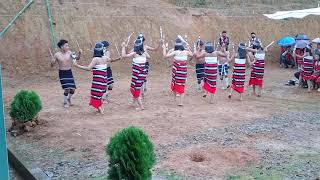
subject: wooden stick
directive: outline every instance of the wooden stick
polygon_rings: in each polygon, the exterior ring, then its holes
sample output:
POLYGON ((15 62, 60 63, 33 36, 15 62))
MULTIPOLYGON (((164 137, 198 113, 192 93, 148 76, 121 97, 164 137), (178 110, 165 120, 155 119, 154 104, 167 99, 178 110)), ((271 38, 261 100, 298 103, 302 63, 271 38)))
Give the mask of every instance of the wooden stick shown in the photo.
POLYGON ((54 58, 54 57, 50 48, 49 46, 48 48, 49 52, 52 58, 53 60, 54 58))
POLYGON ((117 46, 117 44, 115 44, 116 50, 118 54, 119 57, 121 57, 121 55, 117 46))
POLYGON ((128 36, 126 45, 127 47, 129 43, 132 35, 135 33, 133 32, 128 36))
POLYGON ((272 41, 270 44, 265 47, 265 49, 267 49, 276 41, 272 41))
POLYGON ((183 43, 188 44, 188 42, 180 35, 178 35, 178 37, 183 43))
POLYGON ((78 39, 75 40, 79 50, 80 49, 81 49, 79 44, 77 40, 78 39))
POLYGON ((163 39, 163 33, 161 25, 160 28, 160 38, 163 39))
POLYGON ((88 51, 93 52, 93 50, 89 49, 85 49, 88 51))

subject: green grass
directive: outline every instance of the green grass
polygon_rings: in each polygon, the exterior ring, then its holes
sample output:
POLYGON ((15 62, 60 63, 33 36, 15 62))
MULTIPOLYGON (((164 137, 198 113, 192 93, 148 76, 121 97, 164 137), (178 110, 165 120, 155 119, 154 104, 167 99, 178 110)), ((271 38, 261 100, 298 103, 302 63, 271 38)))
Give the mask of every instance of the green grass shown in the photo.
MULTIPOLYGON (((308 151, 306 152, 297 152, 288 163, 282 164, 280 166, 265 168, 269 166, 263 164, 259 165, 253 165, 230 174, 225 178, 228 180, 279 180, 290 177, 290 176, 294 176, 299 172, 301 172, 301 167, 305 166, 306 163, 311 162, 315 163, 318 166, 320 166, 320 152, 308 151)), ((316 176, 320 176, 320 172, 317 173, 316 176)))
POLYGON ((168 171, 160 171, 159 173, 159 177, 160 176, 166 179, 167 180, 180 180, 185 179, 174 172, 168 171))

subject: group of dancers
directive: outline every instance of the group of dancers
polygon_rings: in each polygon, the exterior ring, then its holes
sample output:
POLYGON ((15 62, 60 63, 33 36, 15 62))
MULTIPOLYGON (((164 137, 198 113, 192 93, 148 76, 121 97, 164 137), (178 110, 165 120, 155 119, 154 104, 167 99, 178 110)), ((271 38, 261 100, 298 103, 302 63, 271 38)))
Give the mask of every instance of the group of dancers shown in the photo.
POLYGON ((217 79, 219 75, 222 83, 222 89, 230 89, 229 98, 231 98, 234 91, 240 94, 240 100, 243 100, 243 95, 245 88, 246 62, 251 66, 251 73, 249 85, 253 87, 253 93, 259 97, 262 95, 265 59, 265 54, 267 50, 274 42, 263 48, 260 40, 255 37, 255 33, 251 33, 251 37, 248 47, 245 43, 233 44, 230 52, 229 49, 229 39, 226 35, 226 31, 223 31, 219 41, 219 46, 216 50, 214 42, 205 42, 199 38, 194 44, 193 51, 187 41, 180 35, 175 39, 173 48, 169 50, 168 44, 161 36, 158 47, 151 47, 145 44, 145 38, 143 34, 139 34, 134 43, 133 49, 128 50, 129 39, 132 34, 128 37, 127 42, 122 42, 121 54, 118 50, 119 58, 112 59, 108 49, 109 45, 108 41, 97 42, 93 50, 93 58, 90 64, 86 66, 78 64, 83 50, 80 49, 78 54, 71 52, 67 40, 60 40, 58 44, 60 51, 54 54, 51 62, 51 66, 58 62, 59 68, 59 77, 61 85, 64 90, 64 107, 67 108, 72 105, 71 98, 75 92, 76 86, 72 72, 72 65, 78 68, 88 71, 92 71, 93 75, 91 91, 90 105, 97 109, 99 113, 104 114, 103 102, 106 98, 112 89, 113 82, 112 71, 109 63, 118 61, 124 58, 132 58, 132 75, 130 89, 132 96, 134 105, 139 109, 144 110, 143 98, 147 89, 146 83, 149 70, 149 64, 150 56, 148 52, 158 50, 162 46, 162 50, 164 58, 169 59, 172 65, 172 75, 170 87, 174 98, 179 98, 178 106, 183 106, 186 82, 188 75, 188 61, 195 61, 198 87, 198 90, 204 93, 203 98, 209 96, 209 102, 213 104, 217 86, 217 79), (233 68, 231 85, 229 85, 228 71, 230 62, 234 64, 233 68), (258 91, 256 94, 256 87, 258 91))

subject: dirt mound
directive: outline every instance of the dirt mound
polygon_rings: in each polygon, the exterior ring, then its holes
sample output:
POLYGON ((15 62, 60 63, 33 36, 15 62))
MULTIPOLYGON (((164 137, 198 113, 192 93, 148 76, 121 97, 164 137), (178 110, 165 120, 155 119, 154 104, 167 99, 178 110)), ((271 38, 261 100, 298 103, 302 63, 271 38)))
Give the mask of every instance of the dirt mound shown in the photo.
MULTIPOLYGON (((194 41, 200 33, 205 40, 217 40, 219 33, 224 29, 228 30, 230 37, 233 42, 248 41, 249 32, 255 31, 265 44, 272 40, 276 40, 285 35, 303 32, 308 34, 312 37, 316 37, 320 32, 318 29, 312 27, 320 27, 320 19, 315 17, 310 17, 300 20, 291 20, 276 21, 267 19, 261 15, 249 16, 237 16, 233 12, 232 16, 225 16, 226 13, 219 13, 219 4, 213 9, 207 9, 183 8, 175 6, 166 1, 161 0, 157 0, 150 3, 146 0, 124 1, 126 0, 116 1, 114 0, 110 1, 96 0, 88 2, 83 0, 75 1, 61 1, 62 5, 57 1, 52 2, 52 8, 57 39, 65 38, 70 40, 71 47, 77 49, 75 38, 80 44, 81 48, 85 50, 91 47, 94 42, 106 39, 110 41, 112 45, 121 43, 130 32, 143 32, 147 39, 147 44, 155 46, 159 38, 159 26, 162 26, 167 39, 172 47, 173 41, 177 34, 183 34, 187 33, 189 36, 189 41, 194 41)), ((43 1, 35 0, 35 2, 26 13, 22 15, 12 28, 1 41, 0 46, 0 59, 6 76, 17 74, 23 75, 36 74, 48 72, 49 68, 48 62, 50 58, 48 48, 50 44, 50 40, 47 15, 45 6, 43 1)), ((25 2, 9 1, 0 1, 1 9, 0 14, 2 21, 0 21, 0 28, 2 29, 23 5, 25 2)), ((162 66, 165 64, 160 51, 151 54, 155 64, 162 66)), ((277 61, 278 57, 278 48, 274 46, 269 54, 271 60, 277 61)), ((90 51, 85 51, 84 59, 82 61, 83 64, 89 63, 91 56, 90 51)), ((114 67, 121 67, 129 62, 118 62, 114 67)), ((115 46, 111 46, 111 53, 116 56, 115 46)))

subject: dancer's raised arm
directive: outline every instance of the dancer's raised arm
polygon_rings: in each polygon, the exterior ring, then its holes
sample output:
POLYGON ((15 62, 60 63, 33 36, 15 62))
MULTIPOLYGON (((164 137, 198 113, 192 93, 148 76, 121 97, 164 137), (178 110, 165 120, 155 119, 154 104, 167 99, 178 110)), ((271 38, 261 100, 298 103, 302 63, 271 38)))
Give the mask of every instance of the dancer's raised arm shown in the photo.
POLYGON ((130 52, 128 55, 126 52, 126 43, 124 42, 123 41, 121 45, 122 47, 122 57, 127 58, 133 57, 136 53, 134 52, 130 52))

